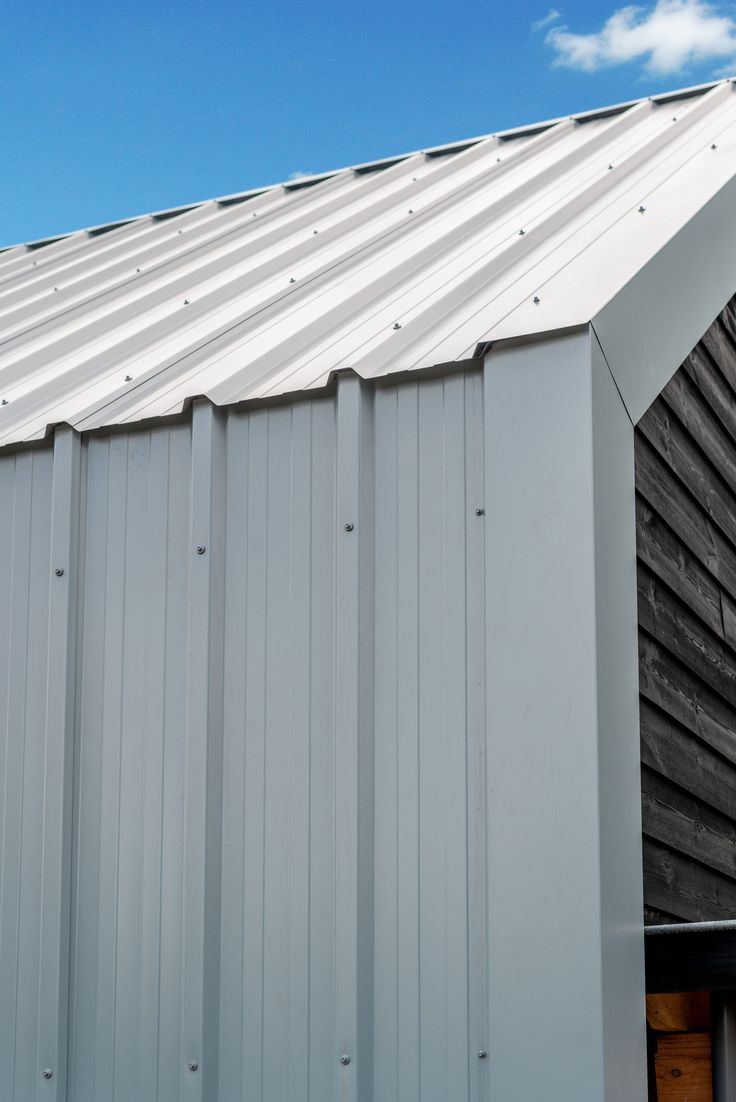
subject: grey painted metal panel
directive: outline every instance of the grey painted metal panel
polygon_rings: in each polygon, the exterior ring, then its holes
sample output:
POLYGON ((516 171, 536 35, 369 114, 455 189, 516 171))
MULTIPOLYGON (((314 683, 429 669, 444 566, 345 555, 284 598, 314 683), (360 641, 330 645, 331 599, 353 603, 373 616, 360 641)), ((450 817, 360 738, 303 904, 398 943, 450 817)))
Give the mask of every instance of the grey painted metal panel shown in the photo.
MULTIPOLYGON (((736 93, 728 80, 689 94, 639 102, 615 109, 464 143, 440 155, 412 153, 371 172, 344 170, 301 189, 278 186, 231 205, 207 202, 163 221, 147 216, 98 235, 81 233, 37 249, 0 255, 0 444, 39 438, 58 422, 86 430, 177 413, 202 394, 218 405, 323 387, 336 371, 352 369, 365 379, 469 359, 479 343, 528 337, 588 323, 612 307, 611 320, 621 344, 622 370, 632 387, 671 368, 654 332, 637 324, 635 357, 620 327, 619 300, 627 312, 632 300, 659 311, 659 277, 672 272, 669 245, 697 237, 699 250, 714 249, 719 259, 693 306, 676 276, 666 284, 677 291, 663 312, 683 319, 672 331, 691 334, 703 309, 707 325, 733 289, 722 290, 729 237, 719 229, 733 220, 730 188, 736 172, 736 93)), ((618 350, 605 333, 601 340, 612 364, 618 350)))
POLYGON ((628 692, 637 636, 628 641, 633 533, 632 429, 597 349, 581 336, 491 357, 485 367, 372 387, 353 374, 339 377, 335 393, 264 408, 219 410, 202 400, 182 423, 83 438, 59 431, 55 450, 27 450, 0 461, 0 502, 14 523, 0 590, 0 667, 6 680, 0 902, 3 1019, 8 1102, 50 1098, 72 1102, 226 1102, 246 1096, 266 1102, 486 1102, 490 1098, 637 1099, 636 1010, 626 1016, 644 984, 636 917, 638 804, 629 740, 613 738, 612 715, 635 724, 628 692), (69 779, 52 793, 42 776, 43 744, 30 736, 45 721, 49 766, 68 774, 73 728, 73 820, 68 827, 69 779), (606 1062, 619 1047, 632 1072, 605 1086, 606 1062), (69 958, 69 1076, 62 1069, 67 953, 69 958), (38 954, 41 859, 46 863, 43 953, 38 954), (60 1070, 55 1081, 38 1078, 44 1060, 60 1070), (70 569, 58 578, 51 569, 66 554, 70 569))
POLYGON ((633 429, 589 332, 515 350, 501 350, 487 358, 485 381, 486 494, 493 511, 486 554, 487 796, 489 812, 488 955, 490 1093, 511 1102, 542 1096, 556 1102, 579 1097, 598 1102, 638 1102, 645 1098, 643 935, 638 767, 633 449, 633 429))
POLYGON ((70 1007, 70 1097, 80 1102, 103 1102, 114 1098, 171 1100, 192 1097, 181 1088, 190 1054, 192 1008, 185 1004, 185 979, 196 966, 184 953, 192 947, 191 855, 187 851, 193 803, 203 800, 204 776, 188 742, 189 587, 194 555, 191 525, 191 431, 187 426, 86 441, 82 539, 82 588, 77 731, 72 985, 70 1007))
POLYGON ((483 771, 483 586, 482 553, 485 517, 475 512, 482 507, 482 408, 480 371, 431 382, 379 389, 376 394, 375 930, 375 1099, 417 1102, 486 1097, 486 1064, 476 1053, 487 1048, 483 999, 475 987, 484 944, 484 795, 477 782, 483 771))
POLYGON ((61 931, 60 896, 44 863, 58 864, 53 831, 62 836, 58 796, 50 790, 62 781, 55 768, 60 764, 59 745, 47 715, 47 693, 50 687, 50 640, 57 641, 56 626, 51 623, 51 586, 62 581, 51 574, 52 520, 54 469, 52 449, 46 448, 0 459, 0 512, 5 522, 0 548, 0 667, 2 682, 0 717, 0 1039, 0 1097, 33 1100, 63 1098, 63 1091, 57 1092, 58 1079, 42 1080, 43 1067, 58 1068, 58 1037, 52 1020, 58 1011, 60 959, 52 944, 54 924, 61 931), (41 994, 49 997, 51 1006, 41 1007, 41 994))

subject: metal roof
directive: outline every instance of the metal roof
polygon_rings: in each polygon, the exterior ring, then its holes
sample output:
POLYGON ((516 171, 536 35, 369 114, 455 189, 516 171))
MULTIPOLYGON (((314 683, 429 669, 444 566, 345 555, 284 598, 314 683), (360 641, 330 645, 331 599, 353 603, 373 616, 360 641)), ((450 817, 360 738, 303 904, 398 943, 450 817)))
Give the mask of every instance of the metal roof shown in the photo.
POLYGON ((8 249, 0 254, 0 444, 36 439, 60 422, 84 430, 175 414, 197 395, 224 404, 319 388, 339 369, 375 377, 469 359, 482 344, 567 328, 590 321, 736 174, 736 96, 729 80, 364 165, 8 249))

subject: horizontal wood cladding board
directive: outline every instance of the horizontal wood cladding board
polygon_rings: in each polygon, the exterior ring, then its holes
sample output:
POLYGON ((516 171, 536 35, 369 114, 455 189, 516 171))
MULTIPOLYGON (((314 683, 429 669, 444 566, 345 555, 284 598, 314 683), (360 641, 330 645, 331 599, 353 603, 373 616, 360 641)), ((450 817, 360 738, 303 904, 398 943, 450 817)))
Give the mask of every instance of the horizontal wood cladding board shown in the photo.
POLYGON ((645 920, 650 925, 676 920, 699 921, 736 918, 736 303, 730 302, 638 424, 635 438, 636 506, 639 607, 639 635, 645 920))

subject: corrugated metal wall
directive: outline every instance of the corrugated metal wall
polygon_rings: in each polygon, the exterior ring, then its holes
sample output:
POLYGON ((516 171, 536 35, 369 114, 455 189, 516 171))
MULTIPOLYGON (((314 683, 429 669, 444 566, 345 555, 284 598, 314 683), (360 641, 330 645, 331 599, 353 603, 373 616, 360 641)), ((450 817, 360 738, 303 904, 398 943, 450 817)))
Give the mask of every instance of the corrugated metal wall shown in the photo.
POLYGON ((247 411, 196 405, 190 421, 81 440, 65 429, 51 446, 0 457, 0 496, 7 535, 0 545, 0 668, 6 688, 0 722, 4 790, 0 821, 0 1097, 15 1102, 43 1099, 72 1102, 208 1100, 429 1102, 480 1097, 486 1041, 483 513, 481 372, 457 372, 445 378, 371 387, 348 375, 340 379, 336 395, 247 411))

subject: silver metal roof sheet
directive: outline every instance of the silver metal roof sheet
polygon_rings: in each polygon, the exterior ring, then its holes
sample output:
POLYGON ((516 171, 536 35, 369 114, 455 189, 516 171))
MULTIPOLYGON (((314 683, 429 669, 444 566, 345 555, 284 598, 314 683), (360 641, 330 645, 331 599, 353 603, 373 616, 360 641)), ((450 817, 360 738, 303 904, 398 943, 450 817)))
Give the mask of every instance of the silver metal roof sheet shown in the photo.
POLYGON ((224 404, 323 387, 339 369, 374 377, 468 359, 479 344, 559 329, 587 322, 736 174, 736 93, 730 80, 351 168, 9 249, 0 254, 0 445, 38 438, 62 421, 82 430, 176 414, 196 395, 224 404))

